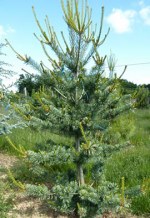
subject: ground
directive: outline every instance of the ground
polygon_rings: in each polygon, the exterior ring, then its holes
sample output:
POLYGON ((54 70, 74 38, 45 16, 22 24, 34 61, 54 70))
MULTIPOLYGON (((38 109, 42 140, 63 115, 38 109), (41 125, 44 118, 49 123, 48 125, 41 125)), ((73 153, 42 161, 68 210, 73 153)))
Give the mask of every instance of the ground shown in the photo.
MULTIPOLYGON (((59 213, 53 212, 47 207, 48 206, 42 205, 40 201, 36 199, 30 198, 26 196, 21 192, 16 191, 18 192, 14 193, 14 205, 13 210, 8 213, 8 218, 73 218, 72 216, 70 217, 58 214, 59 213)), ((0 169, 9 169, 17 160, 17 158, 6 154, 0 153, 0 169)), ((106 214, 102 216, 104 217, 102 218, 136 218, 138 217, 133 215, 127 214, 123 216, 119 216, 112 214, 106 214)), ((7 175, 5 171, 0 171, 0 181, 2 181, 5 183, 6 180, 7 182, 7 175)), ((9 193, 6 193, 6 195, 9 195, 9 193)), ((141 216, 137 218, 143 218, 141 216)))
MULTIPOLYGON (((8 218, 70 218, 67 216, 60 215, 58 214, 59 213, 53 212, 47 207, 41 204, 41 203, 39 200, 27 197, 26 195, 21 192, 17 192, 15 193, 14 194, 14 205, 13 210, 8 213, 8 218)), ((0 169, 10 169, 17 160, 17 158, 3 153, 0 153, 0 169)), ((7 176, 6 172, 2 170, 1 172, 0 170, 0 181, 2 181, 5 183, 7 180, 7 176)), ((10 194, 5 194, 8 195, 10 194)))

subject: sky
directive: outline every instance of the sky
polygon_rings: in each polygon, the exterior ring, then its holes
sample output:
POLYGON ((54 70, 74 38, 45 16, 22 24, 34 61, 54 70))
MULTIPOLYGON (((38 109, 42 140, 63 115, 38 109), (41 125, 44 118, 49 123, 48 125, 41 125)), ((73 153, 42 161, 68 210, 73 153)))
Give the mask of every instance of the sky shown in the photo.
MULTIPOLYGON (((99 52, 102 56, 113 54, 116 60, 116 66, 115 71, 119 76, 122 72, 125 65, 128 65, 127 69, 122 78, 137 84, 146 84, 150 83, 150 0, 88 0, 89 5, 92 9, 92 18, 95 23, 99 23, 101 12, 101 6, 104 5, 105 11, 103 29, 103 37, 110 26, 110 32, 104 44, 100 47, 99 52)), ((38 19, 44 28, 44 20, 46 15, 48 15, 50 23, 54 28, 59 37, 61 37, 60 32, 63 31, 67 36, 67 28, 63 18, 63 15, 61 7, 60 0, 28 0, 24 1, 16 0, 0 0, 0 43, 4 42, 5 37, 21 55, 25 55, 26 54, 38 62, 44 60, 47 64, 47 60, 39 42, 35 37, 33 33, 40 35, 40 33, 34 18, 32 10, 32 6, 34 6, 38 19)), ((15 53, 9 48, 5 48, 3 51, 7 56, 3 58, 14 67, 12 68, 19 74, 23 73, 22 68, 26 69, 26 65, 21 63, 16 57, 15 53)), ((9 83, 13 82, 13 78, 9 79, 9 83)), ((28 70, 32 73, 31 69, 28 70)))

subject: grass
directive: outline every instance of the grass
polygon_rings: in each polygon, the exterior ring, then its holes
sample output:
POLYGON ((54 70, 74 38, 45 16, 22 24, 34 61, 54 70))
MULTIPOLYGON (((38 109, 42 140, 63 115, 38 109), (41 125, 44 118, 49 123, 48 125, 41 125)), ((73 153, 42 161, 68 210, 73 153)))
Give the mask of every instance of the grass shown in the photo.
POLYGON ((147 148, 143 146, 144 147, 140 147, 128 149, 117 154, 112 156, 107 163, 106 168, 106 176, 107 180, 117 183, 120 185, 121 178, 123 177, 125 178, 125 182, 126 188, 129 188, 134 186, 141 185, 144 179, 150 177, 150 156, 149 154, 150 150, 147 148))
POLYGON ((132 201, 132 210, 134 214, 140 215, 144 214, 147 215, 148 218, 150 214, 150 192, 144 195, 143 194, 134 198, 132 201))
POLYGON ((131 138, 131 142, 132 146, 121 152, 112 156, 108 161, 106 167, 106 178, 111 181, 119 183, 122 176, 126 177, 125 178, 126 186, 131 187, 135 185, 141 184, 144 178, 149 178, 150 176, 150 144, 150 109, 146 109, 148 110, 136 110, 134 115, 135 117, 135 125, 136 127, 134 133, 131 138))
MULTIPOLYGON (((13 129, 12 133, 8 135, 12 142, 17 146, 21 145, 22 146, 23 146, 25 150, 35 150, 38 148, 42 148, 46 142, 50 140, 54 143, 61 144, 72 144, 73 142, 73 140, 66 137, 61 136, 61 137, 56 134, 52 133, 51 134, 48 130, 40 131, 36 131, 32 129, 28 128, 23 128, 25 129, 13 129)), ((0 139, 0 150, 2 150, 8 153, 13 155, 17 155, 15 150, 10 146, 5 137, 6 136, 1 136, 0 139)))
MULTIPOLYGON (((125 179, 125 190, 136 190, 136 186, 137 187, 141 188, 145 180, 150 182, 150 121, 150 109, 146 109, 142 110, 136 110, 134 115, 135 121, 135 127, 134 133, 130 139, 132 146, 128 148, 121 152, 119 152, 111 157, 106 164, 105 173, 107 180, 117 183, 120 187, 121 183, 121 178, 124 177, 125 179)), ((133 192, 133 195, 131 200, 131 204, 130 208, 132 212, 138 215, 144 214, 148 217, 150 214, 150 203, 149 199, 150 195, 150 191, 148 190, 136 197, 136 191, 133 192)), ((150 188, 150 183, 149 186, 150 188)))
POLYGON ((144 109, 142 110, 136 110, 135 113, 134 118, 135 116, 135 124, 136 126, 135 133, 132 138, 131 141, 134 145, 142 147, 148 147, 150 150, 150 109, 144 109))

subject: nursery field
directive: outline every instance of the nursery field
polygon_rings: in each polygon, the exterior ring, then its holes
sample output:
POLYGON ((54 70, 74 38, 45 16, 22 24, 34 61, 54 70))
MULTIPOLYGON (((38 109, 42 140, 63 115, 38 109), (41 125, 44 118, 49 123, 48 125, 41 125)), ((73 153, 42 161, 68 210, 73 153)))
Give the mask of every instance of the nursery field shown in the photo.
MULTIPOLYGON (((38 32, 34 34, 44 53, 38 52, 37 45, 33 51, 40 57, 41 61, 37 62, 31 54, 23 55, 24 51, 9 39, 5 39, 5 43, 0 43, 0 56, 5 54, 1 50, 4 46, 8 47, 18 59, 28 67, 24 67, 17 73, 19 77, 13 84, 5 84, 5 77, 10 82, 13 76, 17 77, 12 65, 0 59, 0 218, 102 218, 150 218, 150 88, 149 84, 137 85, 122 78, 129 65, 139 65, 148 63, 126 64, 119 73, 115 70, 118 65, 115 55, 110 50, 110 54, 103 55, 100 49, 106 40, 111 28, 104 27, 106 18, 104 6, 102 5, 97 23, 93 25, 92 9, 87 1, 69 0, 61 0, 60 4, 68 34, 62 24, 58 34, 54 27, 58 22, 51 24, 50 20, 46 14, 43 26, 40 20, 41 16, 38 12, 37 5, 31 7, 38 32), (10 90, 15 87, 16 93, 10 90)), ((17 11, 22 11, 23 6, 17 11)), ((27 43, 31 45, 31 39, 27 43)))
MULTIPOLYGON (((134 111, 132 124, 133 126, 133 131, 129 138, 131 146, 130 146, 119 152, 111 156, 107 161, 105 169, 105 175, 107 180, 118 184, 121 197, 128 204, 128 209, 122 207, 121 215, 116 215, 110 214, 103 217, 120 217, 150 217, 150 109, 138 110, 140 109, 134 111), (120 183, 124 177, 124 184, 120 183), (138 193, 142 190, 141 194, 138 193)), ((42 204, 39 200, 26 196, 19 188, 19 182, 15 184, 17 180, 23 182, 29 181, 34 182, 34 178, 30 178, 30 174, 22 158, 20 158, 18 151, 8 143, 5 136, 1 136, 0 139, 0 218, 11 217, 44 217, 66 217, 68 216, 59 215, 55 212, 52 212, 48 207, 46 203, 42 204), (11 177, 10 170, 15 176, 15 182, 11 177)), ((27 150, 32 150, 34 151, 48 148, 43 146, 48 140, 53 143, 62 144, 73 143, 72 139, 56 135, 51 133, 47 130, 39 132, 28 128, 22 129, 15 129, 9 136, 14 145, 18 146, 21 145, 27 150)))

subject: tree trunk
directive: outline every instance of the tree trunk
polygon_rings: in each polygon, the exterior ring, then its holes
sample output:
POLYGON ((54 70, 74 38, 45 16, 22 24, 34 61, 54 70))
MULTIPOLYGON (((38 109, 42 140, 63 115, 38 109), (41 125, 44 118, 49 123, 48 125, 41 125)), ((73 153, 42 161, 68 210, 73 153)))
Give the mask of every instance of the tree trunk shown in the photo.
MULTIPOLYGON (((77 179, 79 186, 82 185, 84 185, 85 184, 84 177, 83 169, 82 164, 78 163, 80 164, 77 164, 77 179)), ((78 136, 76 139, 76 148, 77 152, 80 152, 80 139, 78 136)))

